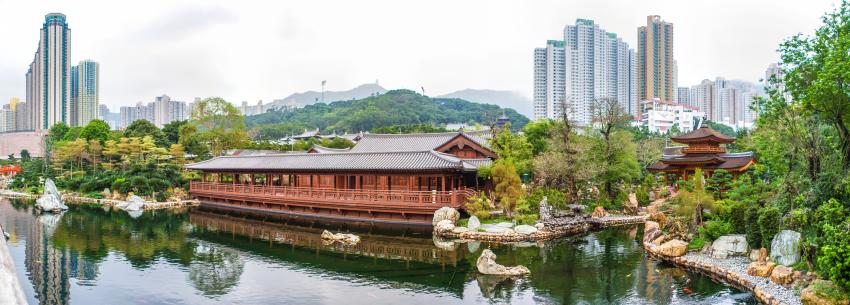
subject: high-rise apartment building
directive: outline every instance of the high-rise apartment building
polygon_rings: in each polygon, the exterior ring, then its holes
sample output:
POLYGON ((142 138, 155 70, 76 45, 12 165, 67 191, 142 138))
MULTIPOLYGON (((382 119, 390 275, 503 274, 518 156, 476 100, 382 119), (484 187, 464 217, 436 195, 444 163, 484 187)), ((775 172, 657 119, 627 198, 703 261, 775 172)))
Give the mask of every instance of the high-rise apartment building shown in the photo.
POLYGON ((72 104, 74 111, 72 111, 72 122, 71 126, 83 126, 87 124, 91 121, 98 118, 99 92, 99 63, 89 60, 82 60, 78 65, 73 67, 72 83, 73 95, 72 104))
POLYGON ((576 24, 564 27, 564 41, 549 41, 546 48, 535 49, 535 118, 556 118, 561 116, 565 101, 568 118, 582 125, 591 124, 593 103, 597 100, 604 98, 616 99, 624 111, 636 115, 637 102, 635 91, 635 76, 634 53, 624 41, 615 34, 607 32, 592 20, 584 19, 577 19, 576 24))
POLYGON ((58 13, 47 14, 40 32, 39 45, 35 53, 34 59, 26 74, 27 93, 26 102, 33 129, 37 130, 46 129, 59 122, 70 123, 71 111, 71 31, 67 23, 65 15, 58 13))
POLYGON ((638 100, 650 100, 657 98, 663 101, 670 101, 676 98, 676 63, 674 59, 674 46, 673 24, 661 20, 660 16, 652 15, 647 17, 647 24, 638 28, 638 100))
POLYGON ((689 104, 690 96, 689 98, 690 88, 686 87, 677 87, 677 93, 675 101, 682 104, 689 104))
POLYGON ((558 40, 548 40, 545 48, 536 48, 534 52, 534 113, 535 119, 547 118, 552 119, 560 117, 566 100, 566 77, 568 65, 565 64, 566 53, 564 41, 558 40))
POLYGON ((119 113, 120 117, 118 127, 122 129, 125 128, 137 120, 146 120, 161 128, 167 124, 175 121, 188 119, 187 106, 185 102, 172 100, 168 95, 162 95, 154 98, 154 102, 146 104, 139 102, 133 107, 121 107, 119 113))

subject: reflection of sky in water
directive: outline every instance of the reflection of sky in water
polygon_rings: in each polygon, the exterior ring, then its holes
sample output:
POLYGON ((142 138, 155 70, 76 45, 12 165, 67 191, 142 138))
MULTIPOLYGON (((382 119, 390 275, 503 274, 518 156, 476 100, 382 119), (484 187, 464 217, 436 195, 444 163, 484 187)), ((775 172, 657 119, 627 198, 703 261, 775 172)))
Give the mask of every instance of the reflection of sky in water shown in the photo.
POLYGON ((183 218, 146 213, 137 219, 130 218, 125 212, 73 207, 58 219, 35 218, 26 208, 13 209, 8 203, 0 203, 0 224, 15 235, 10 246, 18 273, 31 304, 39 304, 36 294, 49 303, 98 304, 493 304, 587 304, 610 303, 633 304, 722 304, 753 303, 751 295, 713 283, 707 278, 647 260, 635 237, 640 235, 637 229, 614 229, 549 243, 542 247, 534 243, 512 246, 472 242, 443 244, 438 248, 430 238, 390 237, 365 234, 360 248, 340 252, 341 246, 309 246, 319 231, 246 220, 239 221, 206 213, 183 218), (499 257, 498 262, 507 265, 524 264, 532 270, 531 276, 519 280, 479 275, 474 270, 475 258, 485 248, 491 248, 499 257), (55 247, 56 238, 74 238, 63 248, 55 247), (682 292, 685 286, 694 291, 691 296, 682 292), (238 230, 257 230, 253 236, 238 230), (271 231, 276 242, 267 241, 271 231), (425 257, 426 262, 408 258, 425 257), (383 259, 387 254, 400 259, 383 259), (210 224, 220 226, 211 231, 210 224), (440 248, 455 249, 451 253, 440 248))

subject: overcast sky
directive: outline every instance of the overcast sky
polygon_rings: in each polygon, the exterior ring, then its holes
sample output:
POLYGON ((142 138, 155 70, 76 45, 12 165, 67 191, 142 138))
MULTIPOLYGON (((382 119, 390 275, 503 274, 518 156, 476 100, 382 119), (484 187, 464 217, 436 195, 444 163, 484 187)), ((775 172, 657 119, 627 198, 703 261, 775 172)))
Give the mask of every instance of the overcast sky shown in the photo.
POLYGON ((544 46, 547 39, 562 39, 562 28, 580 18, 589 18, 635 47, 637 27, 646 23, 646 15, 657 14, 675 26, 675 56, 678 61, 680 86, 697 84, 701 79, 719 77, 758 81, 769 63, 779 60, 775 51, 782 39, 797 33, 811 34, 820 24, 820 16, 837 5, 837 0, 783 1, 772 0, 756 1, 599 1, 463 1, 459 0, 395 1, 209 1, 156 0, 134 1, 36 1, 0 0, 0 102, 14 96, 24 98, 26 70, 35 52, 44 15, 51 12, 66 13, 72 33, 72 60, 92 59, 101 63, 101 101, 115 110, 116 106, 152 101, 154 96, 165 93, 179 100, 191 101, 193 97, 221 96, 234 103, 281 98, 294 92, 319 90, 321 80, 327 80, 326 90, 343 90, 376 80, 387 89, 424 87, 430 96, 467 88, 513 90, 531 96, 533 48, 544 46))

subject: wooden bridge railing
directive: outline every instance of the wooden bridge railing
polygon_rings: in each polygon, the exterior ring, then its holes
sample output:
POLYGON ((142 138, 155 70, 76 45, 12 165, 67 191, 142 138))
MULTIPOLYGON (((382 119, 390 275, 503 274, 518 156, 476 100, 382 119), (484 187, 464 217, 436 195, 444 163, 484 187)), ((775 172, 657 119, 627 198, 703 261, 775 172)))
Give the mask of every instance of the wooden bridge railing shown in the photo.
POLYGON ((384 190, 363 190, 324 188, 316 188, 239 184, 208 182, 190 182, 190 192, 198 193, 202 192, 216 194, 248 195, 265 196, 275 198, 333 202, 348 202, 361 204, 387 206, 432 207, 438 208, 444 206, 459 207, 463 205, 469 197, 477 193, 471 189, 461 189, 450 191, 406 191, 384 190))

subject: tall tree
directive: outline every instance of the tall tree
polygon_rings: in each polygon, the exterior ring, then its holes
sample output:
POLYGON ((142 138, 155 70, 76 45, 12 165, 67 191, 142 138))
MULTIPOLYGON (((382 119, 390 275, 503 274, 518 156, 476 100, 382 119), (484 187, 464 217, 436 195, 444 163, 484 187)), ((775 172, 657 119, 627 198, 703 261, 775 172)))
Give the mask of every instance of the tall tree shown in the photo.
POLYGON ((92 120, 81 130, 80 137, 81 137, 89 141, 96 140, 102 143, 108 139, 110 135, 110 128, 108 124, 104 121, 100 120, 92 120))
POLYGON ((208 144, 213 156, 218 156, 228 149, 240 148, 249 142, 248 134, 245 129, 244 118, 240 112, 235 106, 221 98, 217 97, 211 97, 200 101, 195 104, 192 115, 192 123, 197 125, 197 133, 200 138, 208 144))
POLYGON ((612 204, 620 192, 615 189, 618 184, 635 180, 639 177, 640 169, 638 165, 635 146, 631 133, 626 130, 630 118, 622 108, 617 100, 612 98, 602 98, 595 101, 592 108, 593 120, 602 139, 602 148, 599 155, 602 169, 600 179, 606 196, 612 204))
POLYGON ((802 103, 804 109, 816 114, 826 120, 837 130, 844 172, 850 170, 850 52, 846 52, 850 47, 850 3, 842 1, 840 7, 822 17, 823 25, 810 37, 796 35, 782 43, 779 50, 784 74, 784 84, 793 99, 802 103))
POLYGON ((159 128, 149 121, 145 120, 136 120, 129 125, 125 128, 123 136, 129 138, 143 138, 146 136, 151 136, 154 140, 156 144, 161 146, 165 146, 167 142, 165 135, 159 128))

